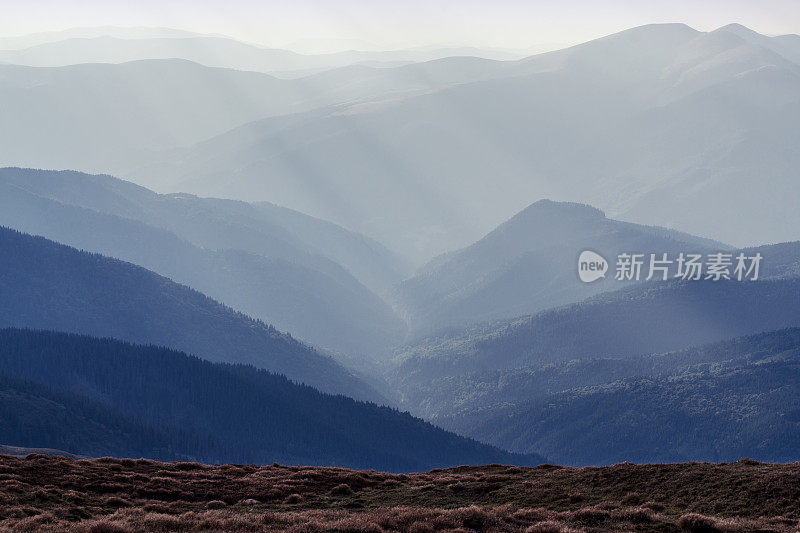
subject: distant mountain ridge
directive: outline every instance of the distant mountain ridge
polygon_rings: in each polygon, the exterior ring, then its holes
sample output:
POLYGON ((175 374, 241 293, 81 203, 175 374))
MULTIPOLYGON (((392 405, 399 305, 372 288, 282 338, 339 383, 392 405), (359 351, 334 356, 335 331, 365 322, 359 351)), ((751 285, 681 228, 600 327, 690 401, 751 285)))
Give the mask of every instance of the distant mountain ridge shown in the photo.
POLYGON ((437 258, 419 269, 415 276, 402 282, 396 292, 399 308, 405 310, 411 321, 412 329, 428 333, 438 328, 463 326, 475 323, 512 317, 578 301, 593 295, 623 287, 623 283, 615 281, 613 272, 616 256, 620 253, 669 254, 674 258, 681 252, 705 253, 728 250, 728 245, 663 228, 643 226, 609 219, 601 210, 581 204, 541 200, 529 206, 468 247, 437 258), (611 263, 605 279, 589 284, 580 282, 577 275, 577 257, 584 249, 599 253, 611 263))
POLYGON ((339 396, 329 396, 252 367, 214 364, 170 350, 55 332, 6 329, 0 331, 0 409, 4 414, 0 432, 1 441, 34 446, 55 446, 88 455, 191 459, 214 463, 273 463, 354 467, 406 472, 463 464, 507 463, 536 464, 542 461, 538 456, 511 454, 449 433, 401 412, 339 396))
MULTIPOLYGON (((429 377, 444 372, 464 373, 479 369, 484 370, 550 363, 588 357, 611 356, 627 357, 648 353, 673 350, 763 331, 800 325, 795 311, 800 309, 800 278, 787 278, 755 281, 674 281, 635 285, 617 291, 604 293, 575 304, 554 308, 532 315, 480 325, 452 334, 431 337, 407 348, 400 357, 404 364, 430 366, 433 373, 420 373, 429 377)), ((412 376, 418 372, 405 372, 412 376)))
POLYGON ((434 60, 456 56, 469 56, 498 60, 519 59, 518 54, 474 47, 440 47, 378 51, 366 51, 354 50, 317 54, 300 53, 286 49, 263 47, 220 35, 206 35, 186 32, 173 34, 165 30, 153 30, 149 35, 142 29, 137 36, 132 30, 128 36, 116 28, 92 33, 91 29, 64 34, 64 38, 51 37, 47 42, 35 42, 37 36, 30 36, 30 46, 24 46, 24 37, 11 41, 4 47, 4 39, 0 39, 0 62, 37 67, 56 67, 89 63, 121 63, 138 60, 161 59, 183 59, 207 66, 268 73, 291 74, 295 76, 353 65, 365 64, 386 65, 434 60))
POLYGON ((374 390, 330 358, 322 355, 286 334, 224 306, 202 294, 132 264, 84 252, 12 230, 0 227, 0 320, 0 327, 26 327, 86 334, 178 349, 209 360, 249 364, 285 375, 290 379, 316 387, 323 391, 380 401, 380 397, 374 390))
MULTIPOLYGON (((139 169, 137 182, 163 192, 178 192, 170 186, 175 182, 154 174, 165 157, 181 158, 182 149, 258 119, 273 117, 281 124, 288 120, 283 115, 310 112, 317 109, 427 90, 477 75, 468 68, 456 68, 434 77, 402 68, 398 70, 362 67, 343 67, 344 72, 297 79, 280 79, 264 73, 205 66, 183 59, 166 58, 134 61, 117 64, 90 63, 55 67, 33 67, 0 63, 0 94, 8 105, 0 108, 0 119, 11 126, 13 133, 0 131, 0 156, 4 165, 120 174, 139 169)), ((256 200, 270 200, 262 195, 256 200)))
POLYGON ((186 195, 159 195, 141 187, 106 176, 92 176, 75 172, 55 172, 0 168, 0 224, 86 250, 129 261, 190 286, 249 315, 264 320, 320 347, 363 354, 380 349, 403 334, 404 325, 375 293, 385 294, 393 283, 402 277, 403 261, 376 242, 332 224, 272 205, 199 198, 186 195))
POLYGON ((277 202, 369 234, 422 262, 445 250, 463 247, 536 199, 549 198, 593 204, 613 217, 703 235, 738 246, 797 239, 794 170, 800 108, 800 66, 789 52, 778 53, 779 47, 791 47, 792 39, 742 37, 736 27, 701 33, 678 23, 636 28, 570 48, 488 67, 489 75, 390 100, 275 119, 267 118, 211 139, 142 172, 133 170, 130 175, 141 179, 159 176, 181 190, 227 197, 251 197, 281 191, 277 202), (754 214, 752 205, 772 205, 770 212, 754 214))
MULTIPOLYGON (((580 465, 612 464, 622 461, 636 462, 733 461, 744 456, 763 461, 793 462, 797 460, 797 447, 800 442, 800 406, 797 399, 800 358, 800 328, 763 333, 672 353, 660 354, 628 360, 586 360, 539 370, 546 384, 549 370, 562 374, 560 379, 569 384, 562 390, 543 390, 518 399, 516 403, 487 404, 438 420, 446 427, 517 451, 531 447, 549 454, 561 463, 580 465)), ((511 383, 517 381, 513 375, 505 378, 511 383)))
MULTIPOLYGON (((498 404, 519 400, 519 396, 507 396, 501 391, 535 391, 564 381, 541 370, 551 365, 570 367, 571 362, 594 359, 620 359, 619 368, 637 369, 635 358, 647 354, 666 352, 781 328, 799 327, 800 297, 800 242, 747 249, 746 254, 763 254, 763 264, 758 281, 694 281, 640 282, 619 290, 595 295, 581 302, 545 310, 531 315, 440 331, 396 349, 394 361, 385 372, 396 393, 398 401, 412 412, 427 419, 437 420, 467 407, 476 408, 485 401, 498 404)), ((599 376, 605 371, 595 369, 599 376)))
POLYGON ((659 24, 635 28, 573 47, 512 62, 455 56, 389 68, 352 65, 288 81, 261 73, 209 67, 179 59, 148 59, 127 63, 35 68, 0 64, 0 97, 9 104, 0 109, 0 120, 9 125, 0 136, 0 159, 11 165, 111 172, 162 192, 186 192, 207 196, 269 201, 331 221, 379 240, 419 265, 445 251, 464 247, 537 199, 552 198, 596 205, 614 218, 677 229, 740 246, 797 239, 796 192, 791 183, 800 107, 800 36, 767 37, 735 25, 704 33, 680 24, 659 24), (754 215, 751 207, 772 201, 771 211, 754 215))
POLYGON ((77 27, 59 31, 47 31, 33 33, 16 37, 8 37, 0 38, 0 50, 18 50, 49 43, 78 38, 89 39, 104 36, 113 36, 118 38, 133 39, 166 38, 198 37, 202 34, 172 28, 156 27, 132 26, 124 27, 107 25, 105 26, 77 27))

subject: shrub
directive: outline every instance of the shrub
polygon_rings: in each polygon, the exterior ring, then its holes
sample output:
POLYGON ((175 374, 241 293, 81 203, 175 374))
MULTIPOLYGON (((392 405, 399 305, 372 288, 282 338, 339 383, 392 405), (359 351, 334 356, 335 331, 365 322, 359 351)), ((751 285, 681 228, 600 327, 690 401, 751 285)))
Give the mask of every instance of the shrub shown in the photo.
POLYGON ((128 528, 119 524, 106 520, 102 520, 91 525, 88 530, 89 533, 129 533, 131 530, 128 528))
POLYGON ((511 516, 514 519, 523 522, 547 522, 554 514, 553 512, 543 508, 527 508, 525 509, 520 509, 514 512, 511 516))
POLYGON ((286 504, 296 504, 301 503, 304 499, 302 495, 295 493, 290 495, 284 500, 285 505, 286 504))
POLYGON ((643 507, 638 507, 636 508, 625 509, 614 512, 614 516, 620 519, 639 524, 650 523, 655 522, 657 515, 653 510, 643 507))
POLYGON ((637 493, 627 493, 623 498, 621 502, 625 505, 637 505, 642 503, 642 497, 637 493))
POLYGON ((611 517, 611 513, 609 511, 595 507, 586 507, 570 513, 570 516, 573 521, 589 524, 595 524, 603 522, 611 517))
POLYGON ((224 501, 218 500, 210 500, 206 505, 208 509, 220 509, 226 507, 227 505, 224 501))
POLYGON ((434 527, 430 524, 426 522, 413 522, 408 528, 408 533, 431 533, 435 531, 434 527))
POLYGON ((174 464, 174 468, 179 471, 187 471, 202 470, 206 467, 200 463, 196 462, 179 462, 174 464))
POLYGON ((122 498, 113 496, 105 499, 105 505, 109 507, 119 508, 120 507, 126 507, 130 506, 130 502, 122 498))
POLYGON ((464 527, 475 530, 481 530, 495 521, 492 515, 483 508, 476 506, 472 506, 464 508, 456 509, 453 513, 458 520, 462 523, 464 527))
POLYGON ((571 503, 578 503, 584 501, 584 495, 580 493, 572 493, 568 495, 568 498, 571 503))
POLYGON ((577 533, 580 531, 568 527, 557 522, 551 521, 545 521, 532 525, 525 530, 525 533, 577 533))
POLYGON ((660 512, 664 510, 666 506, 662 504, 657 502, 649 501, 645 503, 641 506, 650 509, 656 512, 660 512))
POLYGON ((717 526, 716 520, 710 517, 695 513, 690 513, 682 516, 681 517, 678 524, 681 528, 692 533, 718 533, 721 531, 717 526))
POLYGON ((330 491, 332 495, 341 496, 353 495, 353 489, 347 484, 343 483, 333 487, 330 491))
POLYGON ((149 513, 143 518, 144 526, 151 531, 171 531, 180 529, 182 524, 180 519, 171 515, 159 513, 149 513))
POLYGON ((33 532, 31 533, 42 531, 47 526, 56 522, 56 518, 50 513, 37 514, 38 515, 25 518, 17 522, 14 528, 14 531, 25 532, 33 532))

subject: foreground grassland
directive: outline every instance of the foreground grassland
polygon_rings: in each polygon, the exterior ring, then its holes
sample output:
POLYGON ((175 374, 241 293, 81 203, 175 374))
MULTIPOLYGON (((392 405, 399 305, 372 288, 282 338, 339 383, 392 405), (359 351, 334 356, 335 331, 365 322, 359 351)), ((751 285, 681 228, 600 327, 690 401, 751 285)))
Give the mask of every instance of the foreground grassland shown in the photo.
POLYGON ((599 468, 570 468, 545 465, 533 469, 502 466, 462 467, 407 475, 333 468, 268 466, 209 466, 196 463, 162 463, 146 460, 114 459, 80 460, 34 454, 23 458, 0 456, 0 531, 77 531, 96 533, 117 533, 147 531, 273 531, 407 532, 448 531, 514 532, 631 531, 758 531, 797 532, 800 516, 800 464, 776 465, 745 460, 728 464, 619 465, 599 468))

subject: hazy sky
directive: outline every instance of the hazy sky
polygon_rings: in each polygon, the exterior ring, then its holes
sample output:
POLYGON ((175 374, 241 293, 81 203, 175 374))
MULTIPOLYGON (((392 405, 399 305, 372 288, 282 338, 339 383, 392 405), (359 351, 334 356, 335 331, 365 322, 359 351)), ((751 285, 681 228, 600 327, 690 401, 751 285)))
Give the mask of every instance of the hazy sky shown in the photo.
POLYGON ((77 27, 106 25, 127 26, 165 26, 206 33, 219 33, 270 46, 284 46, 301 42, 349 41, 329 45, 336 48, 370 44, 378 48, 396 48, 434 44, 466 44, 523 49, 577 43, 634 26, 656 22, 684 22, 700 30, 709 30, 733 22, 739 22, 765 34, 800 33, 800 0, 567 0, 563 1, 483 0, 287 0, 280 1, 221 0, 0 0, 0 37, 77 27))

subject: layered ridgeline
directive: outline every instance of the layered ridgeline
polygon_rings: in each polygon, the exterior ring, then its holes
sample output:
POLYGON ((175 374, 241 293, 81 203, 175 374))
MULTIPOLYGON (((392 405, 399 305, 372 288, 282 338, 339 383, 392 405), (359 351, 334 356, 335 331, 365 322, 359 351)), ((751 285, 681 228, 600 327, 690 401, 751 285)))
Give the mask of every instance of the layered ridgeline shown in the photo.
MULTIPOLYGON (((36 68, 0 64, 0 121, 7 126, 0 134, 0 157, 6 164, 113 172, 158 190, 273 202, 356 229, 422 262, 441 252, 468 245, 513 213, 539 198, 569 199, 595 205, 617 218, 677 228, 740 246, 795 239, 798 193, 794 184, 800 115, 800 38, 763 36, 737 25, 705 33, 677 23, 636 28, 570 48, 517 61, 456 57, 391 68, 349 66, 293 80, 281 80, 265 74, 209 67, 183 60, 155 59, 119 64, 92 64, 36 68), (769 212, 761 212, 753 205, 771 205, 769 212)), ((101 54, 108 50, 101 39, 81 42, 101 54)))
POLYGON ((762 253, 761 279, 757 281, 678 281, 641 283, 536 314, 431 336, 398 351, 394 368, 387 373, 405 407, 452 430, 478 438, 491 438, 493 443, 519 451, 529 445, 562 462, 581 463, 632 461, 727 460, 747 451, 765 460, 789 460, 797 428, 791 425, 793 404, 780 405, 782 390, 791 390, 795 382, 781 379, 795 372, 793 358, 774 366, 718 365, 732 359, 765 363, 782 354, 798 335, 794 330, 666 356, 642 357, 775 329, 800 326, 800 277, 800 243, 786 243, 746 250, 748 254, 762 253), (647 434, 663 437, 660 446, 644 438, 647 434), (775 421, 769 433, 758 419, 775 421), (583 428, 588 438, 582 440, 574 428, 583 428), (720 409, 720 419, 713 422, 713 409, 720 409), (741 378, 749 384, 736 389, 741 378), (609 441, 598 447, 597 439, 609 441))
POLYGON ((136 265, 81 251, 41 238, 0 227, 0 327, 27 327, 81 333, 173 348, 210 360, 249 364, 285 375, 291 380, 308 384, 321 390, 363 399, 377 399, 377 393, 333 360, 270 326, 234 311, 202 294, 136 265))
POLYGON ((483 321, 513 317, 581 300, 589 296, 623 287, 624 283, 614 280, 614 262, 619 253, 668 254, 674 258, 681 252, 709 253, 727 250, 727 245, 662 228, 645 226, 608 219, 599 209, 584 205, 543 200, 531 205, 469 247, 438 257, 419 269, 415 276, 399 284, 396 291, 398 305, 414 331, 432 331, 438 328, 468 325, 483 321), (584 249, 600 253, 610 264, 605 278, 592 283, 581 283, 577 274, 578 257, 584 249))
POLYGON ((475 383, 460 383, 454 376, 472 376, 471 381, 497 384, 498 372, 595 357, 633 357, 639 355, 680 349, 742 335, 800 325, 800 279, 795 274, 800 253, 800 244, 788 243, 751 250, 765 256, 763 278, 756 281, 678 281, 639 283, 617 291, 604 293, 578 303, 547 310, 535 314, 430 336, 398 350, 390 376, 413 411, 430 417, 474 393, 475 383), (768 262, 774 249, 777 260, 771 267, 768 262))
MULTIPOLYGON (((6 165, 118 173, 137 168, 138 182, 161 191, 177 191, 159 170, 165 157, 171 163, 180 158, 184 148, 264 117, 276 117, 275 127, 296 123, 296 117, 281 116, 324 108, 433 90, 451 84, 485 77, 504 63, 474 58, 458 58, 441 68, 435 64, 409 65, 397 68, 371 68, 364 66, 350 66, 297 79, 279 79, 267 74, 206 66, 172 55, 162 59, 147 59, 119 64, 86 63, 57 67, 32 67, 0 62, 0 96, 5 104, 0 110, 0 120, 8 126, 0 132, 0 159, 6 165)), ((103 38, 82 43, 100 54, 107 52, 103 38)), ((261 195, 254 200, 271 200, 269 196, 261 195)))
MULTIPOLYGON (((736 25, 705 33, 677 23, 640 27, 574 47, 517 61, 470 66, 487 74, 418 94, 407 94, 369 106, 359 105, 255 122, 168 157, 145 172, 132 172, 136 180, 162 180, 176 190, 226 197, 263 198, 357 229, 423 261, 448 249, 465 246, 532 201, 541 198, 569 199, 597 206, 617 218, 671 227, 740 246, 796 239, 798 191, 795 183, 800 115, 800 70, 797 39, 765 37, 736 25), (771 205, 766 212, 752 206, 771 205)), ((430 64, 430 70, 451 68, 455 58, 430 64)))
POLYGON ((521 55, 503 51, 470 47, 448 48, 422 48, 381 51, 351 50, 318 54, 300 53, 288 50, 263 47, 239 41, 225 36, 201 34, 171 29, 102 27, 98 28, 77 28, 63 31, 0 39, 0 62, 40 67, 64 66, 88 63, 121 63, 139 60, 180 58, 208 66, 279 74, 294 77, 320 70, 363 64, 386 67, 411 62, 428 61, 455 56, 466 56, 495 59, 517 58, 521 55))
POLYGON ((139 186, 107 176, 8 168, 0 170, 0 224, 76 247, 134 263, 196 289, 240 311, 286 330, 317 346, 357 354, 368 354, 400 339, 405 327, 378 294, 387 294, 392 284, 401 279, 405 271, 404 262, 377 242, 330 223, 267 203, 254 204, 181 195, 160 195, 139 186))
POLYGON ((280 376, 246 366, 215 364, 166 349, 138 346, 107 339, 30 330, 0 329, 0 408, 4 422, 0 428, 0 441, 22 446, 55 448, 82 455, 197 460, 213 463, 271 463, 344 466, 393 471, 424 471, 435 467, 499 462, 528 465, 541 463, 539 456, 511 454, 446 432, 407 414, 340 396, 328 396, 309 387, 297 385, 280 376))
POLYGON ((800 330, 796 328, 756 335, 692 349, 625 360, 604 358, 578 361, 519 372, 498 373, 497 380, 504 382, 502 394, 486 393, 477 402, 474 397, 460 413, 438 419, 445 427, 517 451, 534 449, 563 464, 612 464, 624 461, 643 462, 733 461, 745 457, 774 462, 797 462, 800 443, 800 330))

